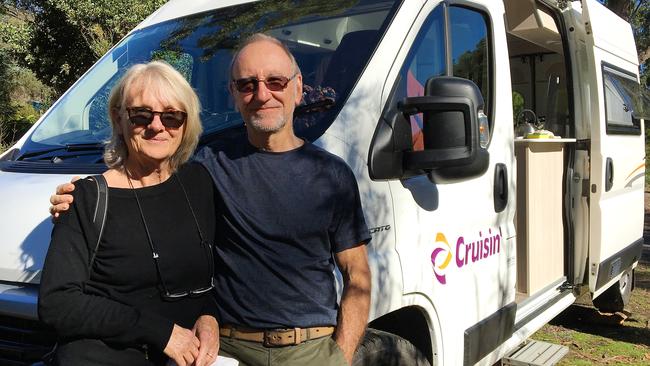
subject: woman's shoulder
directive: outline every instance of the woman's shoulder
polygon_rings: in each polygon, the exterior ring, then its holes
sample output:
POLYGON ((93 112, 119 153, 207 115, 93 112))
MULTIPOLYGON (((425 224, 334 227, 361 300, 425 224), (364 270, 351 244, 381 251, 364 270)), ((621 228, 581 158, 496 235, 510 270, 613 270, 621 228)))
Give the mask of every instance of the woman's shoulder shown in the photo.
POLYGON ((78 221, 79 220, 83 221, 92 216, 98 203, 97 199, 98 195, 98 187, 96 182, 88 177, 73 181, 74 189, 70 194, 74 197, 72 203, 68 210, 61 212, 61 216, 54 222, 60 224, 77 225, 78 221))
POLYGON ((79 179, 73 183, 75 187, 73 194, 82 195, 86 195, 90 194, 93 190, 97 192, 98 183, 96 183, 94 176, 88 176, 83 178, 79 179))
POLYGON ((89 206, 96 203, 96 199, 98 195, 99 189, 99 184, 93 176, 87 176, 89 177, 82 178, 74 182, 73 183, 75 188, 72 194, 74 198, 73 202, 78 205, 85 206, 89 206))

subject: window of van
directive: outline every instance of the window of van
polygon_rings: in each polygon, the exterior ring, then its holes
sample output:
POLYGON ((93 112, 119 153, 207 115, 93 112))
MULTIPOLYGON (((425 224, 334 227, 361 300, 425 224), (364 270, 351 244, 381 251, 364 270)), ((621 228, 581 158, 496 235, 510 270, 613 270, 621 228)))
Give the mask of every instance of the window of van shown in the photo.
POLYGON ((296 109, 294 127, 297 134, 310 141, 318 139, 335 119, 372 54, 402 0, 362 0, 296 1, 294 6, 288 7, 281 2, 267 0, 219 9, 164 22, 132 33, 106 55, 57 102, 26 142, 21 152, 29 160, 50 159, 51 155, 39 156, 39 152, 50 153, 58 148, 62 150, 58 157, 65 159, 65 149, 81 145, 98 147, 97 162, 101 161, 100 156, 102 144, 110 137, 111 129, 106 108, 110 90, 131 65, 157 59, 163 59, 179 70, 189 81, 198 94, 203 108, 201 116, 204 127, 204 137, 217 134, 225 129, 243 127, 240 115, 236 111, 227 87, 230 80, 228 71, 233 53, 238 41, 256 32, 263 32, 276 37, 286 43, 294 55, 302 71, 304 86, 303 104, 296 109))
POLYGON ((636 79, 636 76, 607 65, 603 65, 603 79, 605 103, 606 127, 607 134, 633 134, 637 135, 641 134, 640 119, 650 117, 649 109, 650 103, 647 102, 647 97, 636 79))
MULTIPOLYGON (((404 97, 423 96, 425 83, 431 77, 448 75, 465 78, 474 82, 480 88, 485 104, 484 113, 489 114, 490 96, 490 41, 488 37, 488 22, 486 16, 478 11, 463 7, 440 5, 431 12, 422 26, 412 46, 400 73, 399 84, 395 91, 400 94, 400 99, 404 97), (449 27, 445 26, 445 10, 448 9, 449 27), (450 55, 446 49, 451 49, 450 55)), ((422 115, 417 114, 410 117, 413 151, 423 150, 422 115)))
MULTIPOLYGON (((402 68, 400 81, 402 84, 397 92, 401 92, 403 97, 424 96, 424 86, 429 78, 436 76, 441 76, 446 75, 445 29, 444 10, 444 6, 438 6, 429 16, 423 25, 402 68)), ((424 149, 423 135, 423 118, 421 113, 410 117, 413 147, 413 150, 419 151, 424 149)))
POLYGON ((490 71, 490 57, 488 45, 488 28, 487 17, 478 11, 463 7, 451 6, 449 10, 451 45, 453 76, 464 78, 473 81, 480 89, 485 103, 484 112, 487 114, 489 110, 490 100, 489 69, 490 71))

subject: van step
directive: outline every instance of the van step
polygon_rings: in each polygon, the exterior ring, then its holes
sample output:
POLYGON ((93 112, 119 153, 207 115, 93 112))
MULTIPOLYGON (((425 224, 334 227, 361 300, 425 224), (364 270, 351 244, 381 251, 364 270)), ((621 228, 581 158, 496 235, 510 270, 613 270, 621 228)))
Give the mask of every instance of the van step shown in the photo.
POLYGON ((502 360, 502 365, 517 366, 552 366, 559 362, 569 351, 568 347, 549 343, 541 341, 530 340, 520 348, 502 360))

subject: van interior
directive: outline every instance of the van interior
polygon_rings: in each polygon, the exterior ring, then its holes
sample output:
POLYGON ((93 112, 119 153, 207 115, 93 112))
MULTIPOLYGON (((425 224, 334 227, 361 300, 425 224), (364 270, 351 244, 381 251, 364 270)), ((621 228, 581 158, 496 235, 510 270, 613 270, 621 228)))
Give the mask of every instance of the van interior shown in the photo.
POLYGON ((507 40, 510 59, 515 124, 526 120, 554 133, 554 135, 564 137, 574 137, 569 108, 567 86, 567 66, 565 62, 564 47, 559 25, 551 10, 533 0, 505 0, 507 29, 508 27, 507 40), (532 112, 522 112, 524 109, 532 112))
POLYGON ((570 160, 565 155, 574 148, 575 132, 570 108, 569 70, 566 60, 561 26, 552 10, 534 0, 505 0, 508 52, 509 50, 515 136, 515 154, 517 161, 517 210, 515 222, 517 230, 517 285, 516 302, 521 303, 537 294, 558 286, 569 278, 566 268, 569 262, 566 257, 568 237, 565 227, 563 200, 565 190, 564 179, 570 160), (533 130, 548 130, 556 137, 554 142, 521 138, 533 130))

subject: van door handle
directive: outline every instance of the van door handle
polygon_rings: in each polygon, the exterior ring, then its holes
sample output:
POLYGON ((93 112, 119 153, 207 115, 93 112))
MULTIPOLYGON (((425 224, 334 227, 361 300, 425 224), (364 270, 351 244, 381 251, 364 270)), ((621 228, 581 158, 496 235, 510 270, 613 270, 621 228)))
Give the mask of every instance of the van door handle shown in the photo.
POLYGON ((612 188, 614 180, 614 169, 613 162, 612 158, 608 157, 606 160, 605 175, 605 192, 607 192, 612 188))
POLYGON ((500 212, 504 210, 507 205, 508 199, 508 180, 507 167, 504 163, 499 163, 495 165, 494 182, 494 208, 495 212, 500 212))

